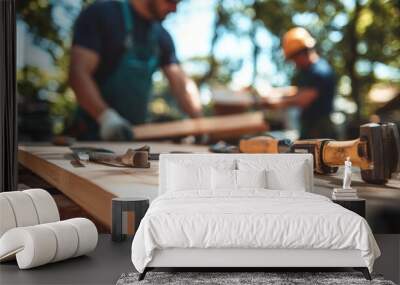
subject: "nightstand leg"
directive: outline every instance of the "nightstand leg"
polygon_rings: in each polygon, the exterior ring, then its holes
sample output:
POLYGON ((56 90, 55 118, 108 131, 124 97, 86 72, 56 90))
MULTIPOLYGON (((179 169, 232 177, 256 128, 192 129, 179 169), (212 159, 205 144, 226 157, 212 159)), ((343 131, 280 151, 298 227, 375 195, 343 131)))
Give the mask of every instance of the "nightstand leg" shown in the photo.
POLYGON ((112 236, 112 240, 115 241, 122 241, 123 239, 122 226, 122 203, 117 202, 113 202, 112 205, 112 231, 111 229, 112 236))

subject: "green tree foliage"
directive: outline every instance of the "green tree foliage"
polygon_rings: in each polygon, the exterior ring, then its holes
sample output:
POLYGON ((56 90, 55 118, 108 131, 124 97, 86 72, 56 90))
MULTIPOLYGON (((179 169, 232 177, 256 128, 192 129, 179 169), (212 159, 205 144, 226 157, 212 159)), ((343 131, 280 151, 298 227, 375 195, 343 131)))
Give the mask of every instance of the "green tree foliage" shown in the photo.
MULTIPOLYGON (((265 30, 275 36, 271 51, 275 63, 282 70, 286 68, 280 49, 280 38, 291 27, 301 25, 308 29, 318 40, 318 51, 332 63, 338 75, 342 87, 349 83, 349 88, 344 88, 340 91, 344 95, 349 95, 359 107, 355 119, 360 120, 361 116, 366 114, 366 95, 373 84, 385 80, 377 77, 376 70, 378 66, 393 68, 395 75, 392 81, 399 83, 400 55, 400 1, 368 0, 336 1, 289 0, 219 0, 217 6, 218 15, 215 35, 212 41, 216 44, 221 34, 217 30, 223 30, 243 37, 248 35, 254 47, 254 59, 256 63, 260 50, 257 44, 256 36, 258 29, 265 30), (235 20, 240 17, 247 17, 252 23, 251 27, 245 32, 235 20)), ((208 73, 213 74, 215 65, 211 65, 208 73)), ((212 63, 216 59, 210 59, 212 63)))
POLYGON ((86 5, 93 0, 73 1, 63 0, 59 1, 39 0, 18 0, 16 4, 17 19, 27 29, 28 35, 32 37, 33 44, 48 54, 51 64, 46 68, 29 65, 24 65, 22 69, 18 70, 17 79, 20 107, 20 124, 19 128, 22 133, 22 138, 31 139, 48 139, 51 133, 60 133, 67 122, 71 120, 75 103, 73 94, 68 85, 67 74, 69 59, 69 52, 71 27, 64 24, 72 21, 78 14, 82 5, 86 5))

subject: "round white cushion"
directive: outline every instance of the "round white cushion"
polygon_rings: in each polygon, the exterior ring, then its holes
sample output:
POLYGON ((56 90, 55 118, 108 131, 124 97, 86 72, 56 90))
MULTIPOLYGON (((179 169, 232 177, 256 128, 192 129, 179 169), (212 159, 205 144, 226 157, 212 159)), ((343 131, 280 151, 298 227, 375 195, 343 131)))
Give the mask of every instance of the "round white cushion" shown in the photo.
POLYGON ((65 220, 65 222, 70 223, 74 227, 78 234, 79 239, 77 251, 75 252, 74 257, 82 255, 95 249, 98 241, 98 234, 97 229, 93 222, 85 218, 72 218, 74 219, 65 220))
POLYGON ((56 253, 52 261, 55 262, 69 258, 75 255, 78 247, 78 234, 75 229, 73 229, 69 223, 63 222, 57 222, 53 223, 49 223, 42 226, 49 228, 55 235, 57 244, 56 253))
POLYGON ((55 255, 57 248, 57 242, 54 233, 48 228, 44 227, 40 224, 35 226, 15 228, 8 231, 0 238, 0 260, 4 259, 8 260, 16 254, 17 263, 20 269, 26 269, 42 265, 51 262, 55 255))

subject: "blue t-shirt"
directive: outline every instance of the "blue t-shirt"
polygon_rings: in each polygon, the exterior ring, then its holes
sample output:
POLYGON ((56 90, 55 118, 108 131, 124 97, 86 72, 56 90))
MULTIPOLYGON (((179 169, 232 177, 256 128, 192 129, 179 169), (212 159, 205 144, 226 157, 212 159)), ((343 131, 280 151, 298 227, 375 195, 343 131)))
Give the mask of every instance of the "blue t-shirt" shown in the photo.
POLYGON ((293 83, 295 86, 309 88, 315 88, 318 92, 317 98, 306 108, 302 110, 301 117, 302 121, 310 121, 325 117, 328 117, 333 110, 333 101, 336 91, 336 77, 333 70, 327 61, 323 59, 320 59, 305 70, 299 70, 294 78, 293 83))
MULTIPOLYGON (((99 81, 108 78, 117 66, 124 51, 125 31, 124 21, 122 11, 122 1, 110 0, 104 1, 97 1, 81 12, 75 23, 73 41, 73 45, 81 46, 94 51, 99 54, 100 62, 95 74, 95 78, 99 81)), ((173 41, 169 33, 162 27, 161 23, 149 21, 138 14, 131 4, 131 11, 133 15, 133 39, 138 42, 142 42, 147 40, 153 24, 160 25, 158 40, 160 53, 159 62, 160 66, 165 66, 174 63, 179 63, 175 53, 175 49, 173 41)))

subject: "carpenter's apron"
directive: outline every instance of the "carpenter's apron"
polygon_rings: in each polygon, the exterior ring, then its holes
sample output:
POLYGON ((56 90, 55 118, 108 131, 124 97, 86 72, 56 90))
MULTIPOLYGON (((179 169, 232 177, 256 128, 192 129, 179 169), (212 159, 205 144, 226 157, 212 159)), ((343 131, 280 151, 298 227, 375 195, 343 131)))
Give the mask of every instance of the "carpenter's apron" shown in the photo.
MULTIPOLYGON (((153 24, 144 43, 135 42, 133 35, 134 26, 134 17, 128 0, 124 0, 121 4, 126 33, 124 45, 125 50, 117 66, 109 78, 102 82, 97 82, 100 89, 101 95, 105 102, 133 125, 144 123, 147 116, 148 103, 152 88, 152 76, 158 67, 159 63, 159 52, 158 36, 160 32, 160 26, 157 24, 153 24)), ((99 140, 99 127, 96 121, 91 118, 82 108, 78 108, 74 130, 75 135, 81 140, 99 140)))

